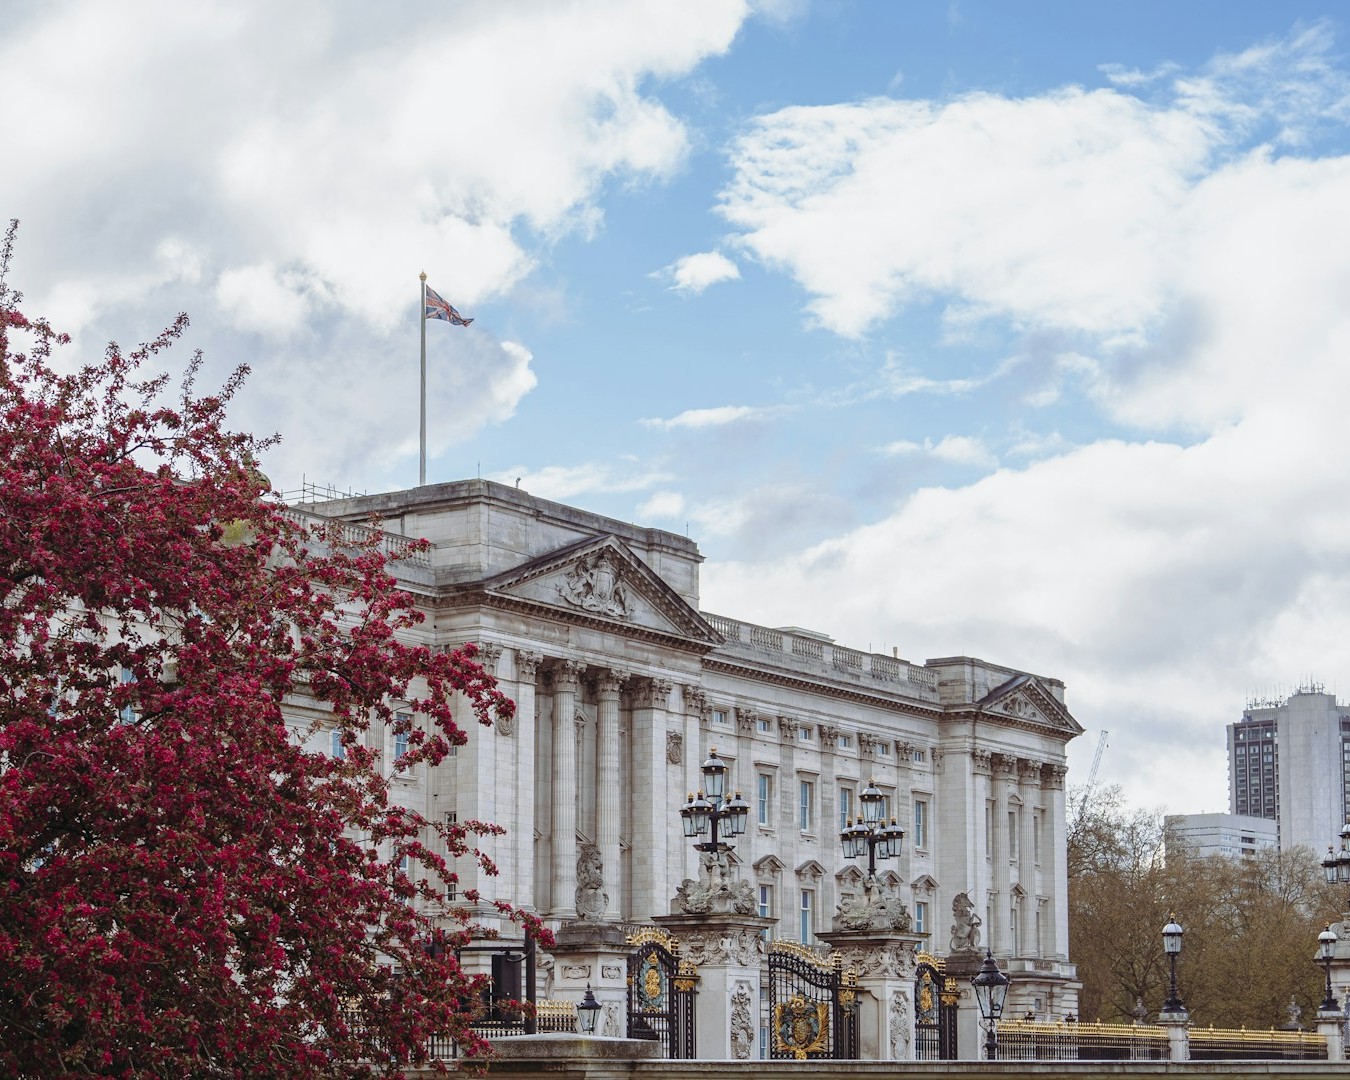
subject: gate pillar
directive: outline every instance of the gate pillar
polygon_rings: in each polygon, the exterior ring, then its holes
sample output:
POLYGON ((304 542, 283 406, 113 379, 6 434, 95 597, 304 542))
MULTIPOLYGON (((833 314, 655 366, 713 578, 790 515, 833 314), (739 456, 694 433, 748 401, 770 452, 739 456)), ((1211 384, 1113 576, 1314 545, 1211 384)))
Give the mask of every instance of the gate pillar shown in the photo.
POLYGON ((602 1007, 596 1034, 608 1037, 624 1037, 627 988, 627 955, 629 951, 623 929, 619 924, 585 920, 566 922, 555 934, 554 961, 554 997, 580 1002, 588 984, 602 1007))
POLYGON ((700 914, 677 914, 653 917, 653 921, 681 941, 681 958, 696 964, 700 978, 696 1007, 697 1057, 701 1059, 746 1060, 757 1057, 760 1004, 761 963, 763 954, 762 932, 776 924, 778 920, 734 913, 711 912, 700 914))
POLYGON ((915 1011, 913 999, 917 949, 924 940, 923 936, 893 931, 861 929, 823 932, 817 934, 840 958, 844 969, 853 969, 858 975, 858 1017, 859 1055, 861 1060, 915 1060, 915 1011))
POLYGON ((979 949, 954 951, 946 957, 945 968, 947 977, 955 982, 959 992, 957 1032, 957 1059, 964 1061, 980 1061, 983 1057, 984 1023, 971 987, 971 979, 982 969, 983 955, 979 949))

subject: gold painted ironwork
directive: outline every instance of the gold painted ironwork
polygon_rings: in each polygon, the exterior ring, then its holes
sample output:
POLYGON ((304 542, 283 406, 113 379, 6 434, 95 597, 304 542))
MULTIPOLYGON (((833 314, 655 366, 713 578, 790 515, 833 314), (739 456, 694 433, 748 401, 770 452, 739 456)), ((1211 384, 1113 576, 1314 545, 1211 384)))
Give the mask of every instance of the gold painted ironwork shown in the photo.
POLYGON ((638 947, 648 944, 655 944, 660 946, 673 954, 678 954, 681 944, 665 928, 657 927, 644 927, 626 936, 627 945, 638 947))
POLYGON ((676 990, 680 992, 690 992, 694 990, 699 978, 696 967, 690 960, 680 960, 675 980, 676 990))
POLYGON ((930 953, 921 950, 915 953, 916 966, 928 965, 940 973, 945 973, 945 959, 936 957, 930 953))
MULTIPOLYGON (((799 943, 787 940, 776 940, 769 944, 769 952, 792 955, 822 970, 832 970, 832 959, 827 958, 823 952, 812 949, 799 943)), ((834 961, 839 959, 836 954, 834 961)))
POLYGON ((828 1002, 808 1002, 802 995, 798 994, 775 1007, 773 1030, 775 1049, 791 1053, 798 1060, 804 1060, 811 1054, 828 1050, 830 1010, 828 1002))

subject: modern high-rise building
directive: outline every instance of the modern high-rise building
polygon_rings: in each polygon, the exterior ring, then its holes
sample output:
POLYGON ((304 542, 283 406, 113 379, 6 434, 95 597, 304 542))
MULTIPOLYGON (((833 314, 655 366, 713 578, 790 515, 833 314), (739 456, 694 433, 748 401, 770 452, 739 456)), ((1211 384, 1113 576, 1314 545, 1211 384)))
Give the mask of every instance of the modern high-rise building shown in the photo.
POLYGON ((1301 844, 1319 852, 1338 837, 1350 807, 1350 706, 1340 703, 1319 684, 1300 688, 1286 700, 1250 702, 1241 719, 1227 727, 1231 813, 1275 820, 1282 850, 1301 844))

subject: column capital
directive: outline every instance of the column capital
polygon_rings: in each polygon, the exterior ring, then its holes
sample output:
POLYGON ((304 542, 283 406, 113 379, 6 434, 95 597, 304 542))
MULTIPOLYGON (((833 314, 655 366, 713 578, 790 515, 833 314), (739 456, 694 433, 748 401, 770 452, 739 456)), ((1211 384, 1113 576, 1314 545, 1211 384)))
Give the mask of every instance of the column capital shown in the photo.
POLYGON ((1041 783, 1043 764, 1038 761, 1022 758, 1018 758, 1017 762, 1018 778, 1021 783, 1029 785, 1033 784, 1037 785, 1041 783))
POLYGON ((992 772, 992 764, 993 754, 987 750, 979 749, 973 749, 970 754, 973 766, 978 771, 988 773, 992 772))
POLYGON ((555 691, 571 692, 575 693, 579 688, 580 677, 584 669, 584 665, 580 661, 569 658, 562 658, 550 662, 547 672, 555 691))
POLYGON ((543 659, 543 654, 531 650, 517 649, 515 651, 517 670, 519 680, 533 680, 543 659))
POLYGON ((658 677, 636 677, 629 680, 629 687, 634 707, 643 708, 666 709, 673 686, 671 680, 658 677))
POLYGON ((785 715, 779 715, 777 719, 780 735, 783 741, 792 742, 796 742, 800 722, 797 718, 785 715))
POLYGON ((1047 764, 1042 767, 1041 774, 1041 783, 1044 788, 1062 790, 1067 776, 1067 769, 1064 765, 1056 764, 1047 764))
POLYGON ((630 673, 624 670, 615 668, 596 668, 589 673, 599 697, 617 699, 624 684, 630 677, 630 673))
POLYGON ((475 644, 480 664, 487 673, 495 677, 497 673, 498 662, 503 652, 503 648, 501 644, 494 642, 480 642, 475 644))

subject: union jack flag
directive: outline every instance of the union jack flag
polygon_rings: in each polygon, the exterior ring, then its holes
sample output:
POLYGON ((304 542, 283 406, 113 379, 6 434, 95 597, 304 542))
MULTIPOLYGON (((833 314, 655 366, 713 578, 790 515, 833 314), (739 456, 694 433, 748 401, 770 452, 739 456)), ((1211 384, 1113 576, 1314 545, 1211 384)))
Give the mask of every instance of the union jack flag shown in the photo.
POLYGON ((429 287, 425 287, 425 307, 424 318, 429 319, 437 319, 447 321, 453 325, 468 326, 473 322, 473 318, 465 318, 447 301, 429 287))

